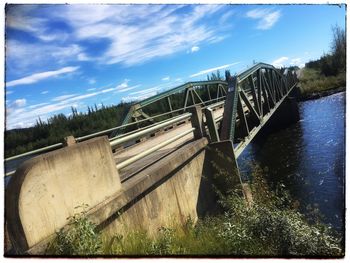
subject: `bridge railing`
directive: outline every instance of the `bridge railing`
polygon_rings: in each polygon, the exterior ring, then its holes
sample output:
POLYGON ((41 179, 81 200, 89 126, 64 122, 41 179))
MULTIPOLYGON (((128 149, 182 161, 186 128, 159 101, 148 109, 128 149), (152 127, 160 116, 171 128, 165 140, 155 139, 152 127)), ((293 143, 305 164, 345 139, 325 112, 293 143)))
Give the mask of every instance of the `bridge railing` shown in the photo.
POLYGON ((287 69, 277 69, 271 65, 260 63, 255 65, 251 68, 242 72, 237 75, 228 78, 228 91, 222 123, 219 131, 212 117, 212 113, 209 106, 205 112, 208 123, 210 139, 213 142, 225 140, 231 140, 235 145, 235 153, 237 158, 245 147, 254 137, 257 133, 274 113, 297 83, 297 78, 294 71, 287 69))
MULTIPOLYGON (((134 130, 115 136, 109 139, 113 150, 120 146, 124 143, 135 144, 137 140, 143 137, 151 134, 162 129, 166 129, 170 126, 177 125, 182 122, 190 120, 192 114, 184 114, 180 115, 157 122, 144 127, 134 129, 134 130)), ((172 114, 183 111, 183 109, 180 109, 160 114, 156 116, 151 117, 148 119, 144 119, 130 123, 125 124, 88 135, 75 138, 76 142, 80 142, 99 136, 109 134, 113 131, 118 130, 122 130, 129 127, 134 127, 139 124, 145 123, 150 119, 155 119, 172 114)), ((59 143, 51 145, 31 151, 7 158, 5 160, 5 167, 8 162, 17 160, 23 158, 28 157, 27 159, 35 156, 64 147, 64 143, 59 143)), ((223 107, 224 101, 219 101, 221 102, 209 105, 214 108, 223 107)), ((15 173, 16 169, 12 170, 12 171, 5 173, 5 177, 11 176, 15 173)), ((208 107, 202 103, 199 103, 193 106, 204 106, 200 109, 204 110, 208 107)), ((216 98, 211 101, 217 100, 216 98)), ((179 137, 180 138, 186 135, 184 135, 179 137)))
MULTIPOLYGON (((122 169, 143 158, 184 137, 193 132, 194 139, 196 136, 196 131, 201 132, 206 129, 205 125, 206 123, 203 119, 202 112, 199 117, 193 106, 192 109, 193 113, 187 113, 173 118, 162 123, 158 123, 154 125, 150 126, 145 129, 139 131, 135 131, 130 134, 115 137, 115 139, 110 142, 112 150, 113 150, 120 146, 125 145, 131 142, 133 146, 135 141, 135 140, 139 140, 144 137, 155 133, 162 129, 166 129, 170 127, 180 125, 189 120, 191 121, 192 127, 180 133, 175 136, 160 143, 144 151, 133 156, 122 162, 117 164, 117 170, 122 169), (202 123, 204 126, 203 128, 202 123)), ((217 103, 210 105, 211 109, 215 110, 218 108, 223 107, 225 101, 222 101, 217 103)), ((219 122, 222 118, 222 116, 218 116, 214 121, 219 122)), ((206 109, 208 107, 202 107, 201 111, 206 109)))

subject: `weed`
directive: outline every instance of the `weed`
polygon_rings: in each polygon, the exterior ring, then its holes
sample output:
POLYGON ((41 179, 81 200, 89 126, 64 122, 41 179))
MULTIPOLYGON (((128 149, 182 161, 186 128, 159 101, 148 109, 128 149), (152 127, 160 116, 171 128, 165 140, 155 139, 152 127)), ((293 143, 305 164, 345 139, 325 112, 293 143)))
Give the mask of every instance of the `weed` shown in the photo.
POLYGON ((82 212, 75 214, 67 219, 69 219, 68 227, 66 229, 62 229, 56 233, 56 238, 49 245, 47 249, 46 254, 58 255, 95 255, 100 253, 101 244, 102 244, 100 235, 95 229, 96 225, 87 219, 86 212, 87 206, 83 205, 75 208, 83 208, 82 212))

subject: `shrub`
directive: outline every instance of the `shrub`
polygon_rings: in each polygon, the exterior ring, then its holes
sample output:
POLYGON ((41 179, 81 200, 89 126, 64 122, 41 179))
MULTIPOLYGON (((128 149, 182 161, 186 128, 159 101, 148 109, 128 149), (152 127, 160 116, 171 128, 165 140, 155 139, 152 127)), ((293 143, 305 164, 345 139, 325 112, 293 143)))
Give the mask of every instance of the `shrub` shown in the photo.
POLYGON ((46 254, 59 255, 95 255, 100 253, 101 244, 102 244, 100 235, 95 229, 96 225, 87 219, 85 209, 83 212, 74 214, 73 216, 69 217, 69 223, 67 229, 62 229, 56 233, 56 237, 53 242, 51 242, 47 249, 46 254))
POLYGON ((55 240, 49 248, 48 254, 61 255, 95 255, 99 254, 108 255, 151 255, 155 256, 184 255, 211 256, 220 255, 236 257, 258 257, 263 256, 274 257, 278 256, 295 257, 339 257, 344 256, 342 245, 342 239, 332 231, 331 227, 320 223, 318 220, 308 221, 306 217, 293 208, 293 203, 288 192, 281 183, 273 192, 269 187, 264 177, 268 170, 263 170, 257 166, 253 166, 251 188, 255 201, 248 207, 240 191, 233 191, 222 193, 220 202, 224 210, 223 214, 200 219, 195 223, 189 217, 183 227, 161 227, 155 236, 150 236, 144 231, 131 231, 123 235, 117 234, 110 238, 106 236, 102 244, 100 235, 95 232, 95 225, 88 221, 85 213, 73 215, 70 220, 70 227, 66 230, 59 231, 55 240))

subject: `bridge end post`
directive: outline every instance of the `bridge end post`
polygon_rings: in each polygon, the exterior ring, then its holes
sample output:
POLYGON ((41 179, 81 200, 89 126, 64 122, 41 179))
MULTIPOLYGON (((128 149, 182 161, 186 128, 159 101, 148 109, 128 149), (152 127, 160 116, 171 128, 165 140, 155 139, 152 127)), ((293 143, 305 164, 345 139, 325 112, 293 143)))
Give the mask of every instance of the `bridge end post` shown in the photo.
POLYGON ((205 110, 206 122, 208 129, 210 140, 211 143, 220 141, 220 140, 216 123, 214 117, 213 110, 209 108, 206 108, 205 110))
POLYGON ((196 139, 198 139, 202 138, 204 133, 203 132, 203 119, 201 107, 198 105, 188 108, 188 109, 190 113, 192 113, 191 119, 192 127, 196 129, 193 131, 195 140, 196 139))

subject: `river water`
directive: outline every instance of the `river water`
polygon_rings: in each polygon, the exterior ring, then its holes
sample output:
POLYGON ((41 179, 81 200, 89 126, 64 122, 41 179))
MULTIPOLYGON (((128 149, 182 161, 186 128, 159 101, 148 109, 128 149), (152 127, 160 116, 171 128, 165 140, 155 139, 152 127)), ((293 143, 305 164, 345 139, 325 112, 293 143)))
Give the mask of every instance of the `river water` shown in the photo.
POLYGON ((331 225, 340 232, 344 231, 345 174, 345 91, 315 100, 299 102, 300 121, 281 130, 258 136, 239 158, 238 162, 243 176, 247 176, 249 169, 247 164, 252 162, 259 165, 267 170, 268 181, 273 185, 280 183, 284 184, 286 189, 290 191, 292 198, 299 201, 301 212, 306 213, 317 210, 323 215, 323 222, 331 225))

